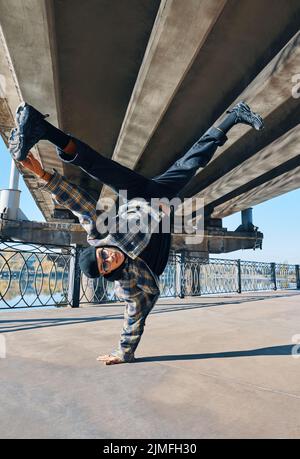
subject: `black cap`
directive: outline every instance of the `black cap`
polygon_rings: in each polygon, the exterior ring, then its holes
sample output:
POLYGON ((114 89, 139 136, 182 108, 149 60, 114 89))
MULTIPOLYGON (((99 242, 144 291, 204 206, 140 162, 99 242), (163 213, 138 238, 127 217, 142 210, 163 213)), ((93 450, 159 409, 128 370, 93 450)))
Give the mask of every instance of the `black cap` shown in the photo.
POLYGON ((91 278, 95 278, 100 277, 100 274, 98 268, 96 254, 96 247, 91 247, 84 249, 80 254, 79 261, 79 265, 81 270, 87 277, 91 278))
POLYGON ((81 270, 87 277, 92 278, 97 278, 102 275, 105 279, 111 282, 121 279, 123 274, 123 270, 126 260, 126 255, 122 264, 117 268, 111 272, 107 274, 100 274, 98 268, 96 253, 97 247, 92 246, 85 249, 81 252, 79 259, 79 265, 81 270))

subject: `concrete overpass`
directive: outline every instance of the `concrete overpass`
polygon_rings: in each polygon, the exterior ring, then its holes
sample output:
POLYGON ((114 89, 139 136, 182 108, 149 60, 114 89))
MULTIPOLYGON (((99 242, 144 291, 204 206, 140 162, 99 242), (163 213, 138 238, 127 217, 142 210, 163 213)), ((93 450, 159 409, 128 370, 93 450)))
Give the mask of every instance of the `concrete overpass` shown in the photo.
MULTIPOLYGON (((229 142, 220 149, 206 168, 201 170, 183 192, 184 197, 204 197, 206 208, 206 238, 197 249, 206 252, 220 253, 260 245, 263 235, 254 231, 227 232, 222 226, 222 217, 241 211, 300 186, 299 122, 300 110, 297 76, 300 72, 300 5, 298 0, 187 0, 90 0, 83 2, 76 0, 0 0, 1 43, 0 54, 1 117, 0 130, 5 141, 13 124, 13 114, 18 103, 23 99, 34 105, 43 112, 51 114, 50 121, 87 142, 99 152, 149 177, 162 172, 188 148, 238 100, 244 99, 265 117, 266 129, 259 133, 245 126, 238 126, 231 133, 229 142)), ((93 191, 96 197, 108 196, 112 192, 72 166, 60 163, 51 144, 42 141, 34 150, 46 169, 55 168, 70 180, 93 191)), ((56 222, 69 223, 73 217, 54 203, 50 196, 40 190, 37 180, 21 170, 34 198, 46 219, 49 232, 56 222)), ((17 234, 19 230, 17 222, 2 222, 2 233, 17 234)), ((177 249, 184 246, 186 238, 177 236, 172 242, 177 249)), ((37 228, 35 224, 27 223, 28 228, 37 228)))

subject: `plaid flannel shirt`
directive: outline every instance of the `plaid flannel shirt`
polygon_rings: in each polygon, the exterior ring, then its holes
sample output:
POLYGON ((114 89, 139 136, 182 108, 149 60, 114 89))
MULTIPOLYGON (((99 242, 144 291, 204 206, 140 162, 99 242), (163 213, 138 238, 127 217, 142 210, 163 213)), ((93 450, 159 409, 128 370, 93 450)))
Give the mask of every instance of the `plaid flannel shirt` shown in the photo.
POLYGON ((85 191, 79 187, 69 182, 61 175, 55 172, 52 178, 43 188, 43 190, 50 192, 57 203, 69 209, 76 216, 87 233, 87 240, 90 245, 97 246, 115 246, 121 249, 125 254, 134 260, 145 249, 149 242, 153 231, 158 227, 160 221, 165 214, 161 209, 157 210, 150 206, 148 202, 142 199, 133 199, 121 205, 116 216, 110 219, 110 227, 100 234, 97 229, 103 211, 96 212, 97 201, 85 191), (145 230, 141 231, 136 230, 138 221, 145 230), (113 232, 109 230, 113 227, 113 232))
POLYGON ((162 210, 158 212, 151 208, 150 204, 142 200, 132 200, 119 208, 118 214, 113 222, 116 232, 112 233, 107 232, 103 238, 99 235, 96 224, 98 216, 96 212, 97 201, 84 190, 68 181, 55 171, 51 179, 42 189, 51 193, 57 203, 69 209, 76 216, 87 233, 87 239, 90 245, 97 246, 115 246, 119 248, 127 255, 121 280, 115 281, 116 293, 118 297, 126 302, 123 327, 118 348, 110 354, 120 357, 124 361, 129 362, 134 359, 134 353, 143 333, 146 318, 154 306, 159 296, 159 283, 158 278, 138 255, 143 251, 148 244, 151 237, 150 227, 148 232, 118 232, 127 222, 145 219, 150 224, 152 217, 157 225, 164 214, 162 210))

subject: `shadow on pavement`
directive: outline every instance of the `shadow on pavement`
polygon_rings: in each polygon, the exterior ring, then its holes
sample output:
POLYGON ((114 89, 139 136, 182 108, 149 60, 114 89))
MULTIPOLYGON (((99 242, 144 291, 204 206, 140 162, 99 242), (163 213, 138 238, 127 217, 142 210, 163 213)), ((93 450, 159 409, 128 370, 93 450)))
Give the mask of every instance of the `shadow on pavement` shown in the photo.
POLYGON ((177 361, 190 360, 198 360, 224 358, 248 357, 253 356, 291 356, 294 345, 280 345, 282 346, 277 346, 255 349, 249 350, 233 351, 214 353, 194 354, 164 355, 147 357, 141 358, 137 358, 134 363, 151 362, 177 361))
MULTIPOLYGON (((117 304, 107 306, 105 305, 91 306, 94 307, 106 308, 108 307, 121 308, 122 311, 115 314, 105 314, 104 311, 102 316, 80 317, 81 311, 85 312, 84 309, 78 308, 76 311, 79 317, 62 317, 40 318, 8 319, 1 320, 1 310, 0 313, 0 333, 10 333, 48 327, 73 325, 99 321, 118 319, 123 319, 123 312, 124 304, 120 303, 115 303, 117 304)), ((192 296, 189 303, 176 303, 176 299, 174 299, 174 303, 157 304, 152 311, 151 314, 163 314, 171 312, 175 312, 196 309, 217 307, 229 305, 238 305, 249 302, 260 301, 290 296, 294 296, 294 294, 288 294, 279 295, 257 296, 236 297, 238 296, 222 297, 220 299, 214 298, 214 302, 198 302, 192 302, 193 300, 192 296), (228 298, 228 302, 224 300, 228 298)), ((71 313, 75 312, 74 308, 71 313)))

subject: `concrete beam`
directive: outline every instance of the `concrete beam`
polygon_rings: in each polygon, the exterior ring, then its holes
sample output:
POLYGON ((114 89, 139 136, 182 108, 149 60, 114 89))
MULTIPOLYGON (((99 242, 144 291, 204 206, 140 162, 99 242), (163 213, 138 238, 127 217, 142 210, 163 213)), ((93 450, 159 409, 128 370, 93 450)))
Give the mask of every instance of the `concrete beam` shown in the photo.
POLYGON ((54 22, 52 33, 55 37, 56 44, 56 59, 58 68, 60 104, 62 108, 61 121, 64 129, 88 143, 97 151, 107 157, 111 157, 114 149, 147 46, 159 7, 161 0, 89 0, 85 2, 81 0, 64 0, 62 1, 52 1, 54 22))
MULTIPOLYGON (((257 133, 249 127, 243 126, 232 130, 229 135, 229 140, 222 149, 217 152, 211 163, 194 178, 184 191, 187 196, 194 195, 205 199, 205 205, 212 203, 274 168, 297 156, 300 142, 299 129, 299 123, 300 110, 299 99, 294 98, 292 94, 292 76, 296 74, 299 68, 298 64, 300 56, 300 32, 288 44, 282 52, 273 59, 239 98, 247 101, 259 112, 264 116, 266 124, 265 131, 257 133)), ((249 201, 246 207, 254 205, 249 201)))
MULTIPOLYGON (((287 188, 284 185, 283 178, 287 172, 291 172, 296 180, 297 176, 297 168, 300 163, 299 149, 300 141, 300 137, 299 124, 297 126, 269 145, 258 153, 259 156, 256 160, 257 169, 254 168, 253 157, 243 163, 243 164, 226 175, 228 182, 227 187, 223 186, 223 192, 221 196, 210 202, 205 199, 205 205, 215 208, 217 205, 220 213, 221 208, 228 209, 227 202, 233 200, 238 200, 241 195, 251 191, 273 179, 277 180, 277 190, 276 195, 280 195, 280 186, 283 194, 287 188), (231 180, 236 182, 236 188, 230 187, 231 180), (237 183, 237 175, 240 170, 239 182, 237 183), (246 175, 249 180, 244 180, 246 175)), ((265 187, 266 199, 270 199, 269 189, 265 187)), ((246 208, 250 207, 254 204, 249 201, 245 202, 246 208)), ((217 217, 221 218, 225 216, 219 213, 217 217)), ((214 184, 209 188, 214 188, 214 184)), ((273 191, 276 192, 273 186, 273 191)))
MULTIPOLYGON (((172 100, 179 87, 186 75, 200 49, 222 11, 227 0, 190 0, 186 2, 179 0, 162 0, 146 51, 123 123, 113 155, 113 159, 128 167, 133 169, 139 159, 172 100)), ((112 194, 106 186, 102 193, 102 197, 112 194)))
MULTIPOLYGON (((266 0, 262 2, 247 0, 228 0, 222 12, 198 53, 168 108, 147 145, 135 169, 148 177, 152 177, 161 173, 174 162, 221 116, 235 100, 240 98, 243 92, 253 81, 257 76, 283 48, 299 30, 300 24, 300 5, 298 0, 292 0, 288 2, 284 0, 266 0)), ((284 87, 289 86, 290 78, 285 77, 284 87)))
MULTIPOLYGON (((261 2, 230 0, 225 1, 163 0, 148 44, 159 2, 135 0, 133 9, 129 11, 127 2, 119 2, 90 0, 88 9, 80 0, 67 0, 60 2, 49 0, 12 0, 9 4, 4 0, 0 0, 0 18, 6 50, 4 74, 9 74, 12 97, 7 90, 3 98, 10 112, 14 111, 18 97, 25 98, 42 110, 55 115, 50 119, 56 124, 59 118, 65 128, 86 140, 107 156, 111 156, 127 106, 127 111, 115 150, 114 159, 150 176, 160 172, 177 158, 235 99, 243 96, 265 115, 269 129, 259 135, 246 129, 233 132, 232 140, 198 176, 195 190, 190 189, 191 195, 207 189, 224 175, 239 167, 253 156, 253 169, 258 169, 257 178, 266 170, 264 161, 268 161, 266 147, 297 126, 299 118, 297 101, 287 94, 287 75, 299 70, 295 64, 299 58, 297 40, 292 41, 286 49, 281 50, 299 28, 299 0, 267 0, 261 2), (84 30, 84 38, 74 35, 74 28, 84 30), (266 70, 262 71, 278 51, 282 51, 266 70), (261 159, 259 151, 266 153, 261 159), (253 80, 261 71, 259 79, 253 80)), ((63 168, 51 146, 42 143, 36 152, 47 169, 55 167, 73 182, 100 190, 100 186, 76 168, 63 168)), ((29 176, 24 176, 46 218, 50 219, 54 208, 51 197, 37 190, 37 182, 29 176)), ((244 175, 232 177, 227 190, 227 177, 216 185, 216 193, 209 198, 212 202, 245 184, 244 175)))
MULTIPOLYGON (((51 119, 53 123, 57 124, 57 111, 54 82, 53 68, 50 47, 48 25, 44 0, 11 0, 8 2, 5 0, 0 0, 0 10, 1 26, 13 68, 13 71, 17 80, 21 98, 31 103, 44 112, 51 113, 51 119)), ((17 107, 12 107, 13 111, 17 107)))
MULTIPOLYGON (((282 173, 279 177, 273 178, 272 180, 266 181, 262 184, 245 193, 240 194, 239 196, 229 200, 221 205, 216 206, 212 215, 217 218, 225 217, 249 207, 249 203, 254 206, 259 204, 265 201, 297 189, 300 188, 300 155, 298 155, 296 159, 297 159, 299 166, 294 168, 286 173, 282 173)), ((295 218, 295 224, 299 223, 295 218)))
POLYGON ((14 126, 14 121, 13 114, 16 108, 22 99, 19 86, 14 71, 1 26, 1 21, 0 24, 0 102, 1 106, 0 113, 0 131, 6 141, 7 141, 11 130, 14 126))
MULTIPOLYGON (((84 246, 88 246, 85 232, 79 224, 63 223, 43 223, 27 221, 19 222, 21 221, 3 220, 0 219, 0 232, 2 239, 15 240, 24 242, 48 245, 65 245, 78 244, 84 246)), ((204 237, 200 239, 193 236, 184 234, 172 234, 172 248, 175 250, 182 250, 199 251, 205 253, 220 253, 249 248, 256 248, 262 243, 263 233, 229 232, 225 229, 212 228, 205 231, 204 237)))
POLYGON ((197 252, 217 254, 233 252, 238 250, 262 248, 263 234, 260 232, 244 232, 228 231, 225 229, 217 231, 212 229, 205 230, 205 233, 202 242, 197 242, 197 238, 194 236, 189 236, 181 234, 180 235, 172 234, 172 248, 178 251, 187 250, 191 252, 197 252))
MULTIPOLYGON (((45 93, 44 86, 31 87, 33 94, 28 90, 26 98, 44 112, 51 113, 50 122, 54 123, 58 120, 61 128, 88 143, 98 151, 107 156, 111 156, 143 57, 157 12, 160 0, 90 0, 86 3, 79 0, 54 1, 50 0, 37 0, 38 8, 34 6, 34 0, 26 3, 29 18, 25 13, 21 23, 19 20, 25 3, 15 1, 13 5, 13 20, 25 34, 24 42, 28 41, 27 32, 34 35, 35 41, 40 45, 26 47, 23 60, 18 63, 23 73, 18 72, 19 79, 26 78, 25 83, 30 81, 30 75, 26 66, 30 65, 31 72, 37 72, 38 78, 43 80, 51 67, 53 82, 50 92, 45 93), (45 45, 44 61, 40 60, 39 50, 45 45), (48 99, 55 100, 56 107, 48 107, 48 99), (39 37, 40 28, 48 39, 43 41, 44 37, 39 37)), ((80 169, 70 165, 62 164, 57 158, 54 148, 49 143, 40 143, 39 148, 41 158, 45 167, 50 170, 54 167, 72 182, 98 195, 103 185, 86 174, 80 169)), ((19 39, 17 34, 10 39, 9 49, 15 45, 13 38, 17 44, 19 39)), ((49 213, 45 217, 51 221, 49 213)), ((43 207, 43 198, 39 197, 43 207)))
POLYGON ((24 221, 4 220, 0 219, 0 230, 1 238, 5 240, 14 240, 23 242, 50 245, 66 245, 68 246, 72 244, 87 245, 86 233, 82 229, 81 225, 77 224, 63 223, 45 223, 30 221, 24 221))
MULTIPOLYGON (((57 126, 57 109, 54 78, 54 72, 50 46, 46 4, 45 0, 12 0, 8 2, 4 0, 0 0, 1 47, 0 56, 1 69, 0 80, 2 95, 7 103, 6 116, 9 120, 9 128, 13 127, 14 123, 12 117, 18 104, 24 100, 32 104, 45 113, 51 113, 51 122, 57 126)), ((22 167, 18 165, 19 170, 24 173, 24 179, 39 207, 47 219, 51 219, 54 206, 50 195, 42 195, 38 188, 37 180, 26 172, 22 171, 22 167)), ((41 142, 32 150, 46 169, 50 170, 54 167, 63 174, 62 162, 58 160, 53 146, 46 142, 41 142)), ((9 130, 2 130, 3 137, 6 143, 9 130)))

